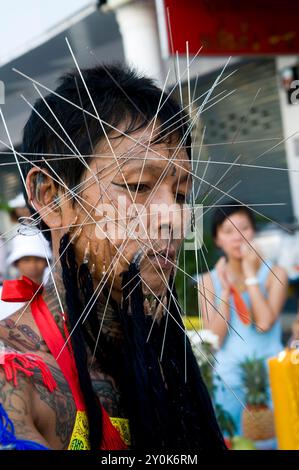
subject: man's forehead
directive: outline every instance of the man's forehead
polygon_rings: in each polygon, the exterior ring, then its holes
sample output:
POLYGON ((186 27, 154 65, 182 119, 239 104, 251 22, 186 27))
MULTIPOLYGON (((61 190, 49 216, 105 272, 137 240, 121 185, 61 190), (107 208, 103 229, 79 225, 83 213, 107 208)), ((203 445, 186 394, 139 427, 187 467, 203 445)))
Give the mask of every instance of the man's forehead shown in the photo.
POLYGON ((129 173, 135 171, 140 173, 145 172, 150 172, 155 173, 167 170, 174 176, 177 174, 180 178, 190 176, 191 166, 187 154, 182 155, 182 154, 171 157, 147 154, 141 153, 143 154, 128 154, 113 158, 114 157, 107 158, 105 167, 120 169, 123 174, 129 173))
POLYGON ((154 143, 150 145, 143 142, 141 143, 127 142, 121 145, 115 146, 110 149, 104 149, 100 152, 96 152, 97 167, 105 167, 109 165, 110 168, 114 166, 130 169, 142 167, 147 168, 153 167, 157 169, 159 167, 164 168, 171 164, 176 166, 178 170, 185 171, 190 171, 190 161, 187 153, 184 147, 178 148, 174 148, 166 142, 154 143))
POLYGON ((157 155, 161 153, 165 156, 171 157, 175 152, 178 156, 181 154, 186 152, 186 151, 181 142, 180 137, 177 133, 166 135, 164 139, 159 140, 159 126, 157 122, 154 129, 150 123, 149 126, 127 134, 125 132, 125 127, 120 126, 118 131, 113 131, 113 133, 108 134, 106 138, 101 140, 96 147, 97 153, 102 151, 111 153, 114 156, 120 156, 127 152, 142 153, 151 151, 153 153, 157 155))

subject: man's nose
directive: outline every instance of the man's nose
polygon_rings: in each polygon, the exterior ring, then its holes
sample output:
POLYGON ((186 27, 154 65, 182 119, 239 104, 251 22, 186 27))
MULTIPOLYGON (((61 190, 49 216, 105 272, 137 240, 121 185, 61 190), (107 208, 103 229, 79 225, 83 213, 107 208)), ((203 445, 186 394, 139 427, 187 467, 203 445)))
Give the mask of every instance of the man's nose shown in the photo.
POLYGON ((160 192, 159 197, 155 202, 160 205, 161 210, 159 212, 159 231, 163 238, 172 238, 177 236, 181 239, 182 229, 182 217, 183 211, 181 206, 177 204, 175 198, 175 194, 167 189, 160 192))

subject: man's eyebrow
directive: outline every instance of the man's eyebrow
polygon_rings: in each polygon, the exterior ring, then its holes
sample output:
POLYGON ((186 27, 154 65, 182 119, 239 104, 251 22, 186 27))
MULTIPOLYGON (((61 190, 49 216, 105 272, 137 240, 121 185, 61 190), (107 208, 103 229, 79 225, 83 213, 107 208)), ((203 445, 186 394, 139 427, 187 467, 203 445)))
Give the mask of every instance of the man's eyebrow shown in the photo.
POLYGON ((124 163, 125 164, 129 164, 137 161, 138 162, 142 162, 147 161, 145 162, 158 161, 165 161, 169 160, 165 157, 162 156, 159 158, 155 156, 155 157, 145 155, 143 154, 145 153, 132 155, 125 153, 118 157, 119 160, 125 160, 124 163))
POLYGON ((140 165, 137 166, 144 166, 144 168, 149 169, 153 169, 157 170, 158 167, 154 164, 151 162, 156 161, 162 161, 166 160, 166 158, 156 159, 151 159, 148 157, 139 157, 133 156, 135 157, 129 157, 123 156, 120 160, 125 159, 123 160, 126 160, 121 163, 122 167, 122 169, 135 165, 136 167, 136 163, 137 161, 140 165))
MULTIPOLYGON (((163 161, 161 162, 167 161, 167 157, 159 159, 156 158, 136 156, 128 157, 124 156, 120 158, 127 158, 127 161, 122 162, 122 170, 137 163, 136 162, 136 161, 144 166, 144 170, 146 169, 148 170, 153 169, 155 170, 160 169, 155 165, 151 162, 163 161)), ((184 169, 178 166, 177 170, 179 174, 179 178, 178 178, 180 182, 184 182, 191 176, 187 169, 184 169), (182 172, 186 173, 184 175, 180 175, 181 171, 182 172)), ((169 169, 167 169, 167 173, 171 170, 172 165, 176 163, 169 161, 169 169)), ((165 168, 162 169, 165 170, 165 168)))

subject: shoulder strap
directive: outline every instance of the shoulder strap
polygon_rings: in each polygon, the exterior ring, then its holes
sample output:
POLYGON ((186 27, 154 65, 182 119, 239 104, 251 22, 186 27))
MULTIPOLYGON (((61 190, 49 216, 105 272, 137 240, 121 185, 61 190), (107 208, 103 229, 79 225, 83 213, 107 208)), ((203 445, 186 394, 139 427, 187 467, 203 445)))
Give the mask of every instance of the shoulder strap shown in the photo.
POLYGON ((32 315, 38 328, 52 355, 58 364, 64 376, 68 383, 78 410, 85 410, 85 405, 80 389, 77 372, 73 357, 70 350, 70 343, 66 344, 66 340, 64 338, 46 304, 42 296, 40 294, 31 304, 32 315))
POLYGON ((68 348, 64 339, 57 325, 42 296, 42 285, 38 285, 28 278, 24 276, 20 279, 16 280, 3 281, 2 300, 10 302, 30 301, 32 315, 38 328, 52 355, 58 364, 64 376, 68 383, 75 401, 78 410, 84 410, 85 406, 78 381, 76 368, 73 357, 70 350, 70 343, 68 348))
MULTIPOLYGON (((30 301, 32 315, 40 332, 50 351, 58 364, 70 387, 78 411, 85 411, 85 405, 79 385, 75 361, 71 349, 70 343, 67 345, 47 305, 42 296, 42 285, 38 285, 24 276, 21 280, 13 281, 3 281, 2 300, 11 302, 30 301)), ((128 449, 120 435, 119 431, 112 424, 108 414, 99 401, 99 406, 101 406, 103 423, 103 435, 101 445, 101 450, 121 450, 128 449)))

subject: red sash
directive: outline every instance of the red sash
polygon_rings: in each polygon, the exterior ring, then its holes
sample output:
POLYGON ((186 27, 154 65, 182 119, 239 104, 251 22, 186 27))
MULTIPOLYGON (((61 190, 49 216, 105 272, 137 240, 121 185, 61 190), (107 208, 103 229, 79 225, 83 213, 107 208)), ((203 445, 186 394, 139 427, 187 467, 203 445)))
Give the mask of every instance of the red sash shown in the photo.
MULTIPOLYGON (((24 276, 19 280, 14 280, 4 281, 2 292, 2 300, 9 302, 23 302, 30 301, 32 315, 39 330, 51 353, 58 364, 70 388, 78 411, 85 411, 85 405, 79 384, 76 366, 71 347, 70 341, 66 342, 42 296, 42 285, 38 285, 28 278, 24 276)), ((103 423, 103 435, 100 450, 123 450, 127 448, 118 431, 111 422, 109 416, 99 401, 99 405, 101 406, 103 423)), ((28 358, 37 356, 32 354, 28 354, 28 358)), ((26 364, 23 363, 23 369, 26 364)), ((31 370, 30 375, 33 375, 31 370)), ((55 381, 53 377, 54 385, 55 381)))
POLYGON ((232 284, 230 288, 230 289, 233 299, 236 312, 241 322, 247 325, 251 323, 251 318, 250 313, 245 302, 244 301, 239 292, 232 284))

